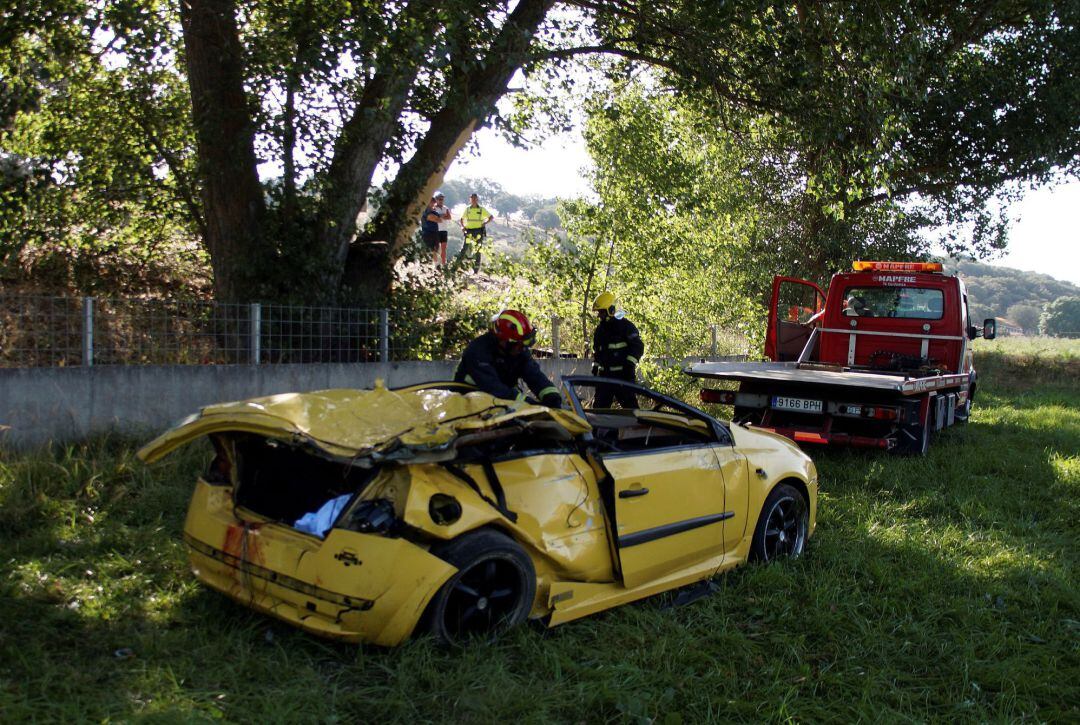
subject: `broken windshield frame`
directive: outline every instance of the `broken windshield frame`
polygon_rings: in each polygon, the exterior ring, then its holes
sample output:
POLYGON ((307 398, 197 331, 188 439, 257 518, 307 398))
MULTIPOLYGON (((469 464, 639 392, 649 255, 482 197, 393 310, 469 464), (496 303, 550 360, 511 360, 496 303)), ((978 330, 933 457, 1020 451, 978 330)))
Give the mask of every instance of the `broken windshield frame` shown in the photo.
MULTIPOLYGON (((639 398, 645 398, 652 402, 652 407, 639 407, 638 410, 660 412, 667 408, 691 419, 704 422, 713 433, 720 444, 733 445, 733 440, 726 425, 704 412, 679 400, 662 394, 637 384, 615 379, 578 375, 562 376, 561 381, 575 412, 584 419, 589 420, 577 387, 594 388, 600 385, 607 385, 630 390, 639 398)), ((593 439, 591 432, 583 435, 589 440, 593 439)))

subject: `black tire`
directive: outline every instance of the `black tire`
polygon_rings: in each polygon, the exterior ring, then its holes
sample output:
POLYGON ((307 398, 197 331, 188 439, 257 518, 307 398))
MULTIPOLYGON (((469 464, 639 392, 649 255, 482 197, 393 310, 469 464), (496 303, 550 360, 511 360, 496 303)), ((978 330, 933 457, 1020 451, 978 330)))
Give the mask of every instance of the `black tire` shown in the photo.
POLYGON ((962 410, 958 408, 955 420, 960 424, 965 424, 969 421, 975 397, 977 386, 972 384, 968 392, 968 395, 962 410))
POLYGON ((791 485, 782 483, 775 486, 766 499, 756 526, 750 552, 750 559, 754 561, 770 562, 783 556, 797 557, 803 552, 809 532, 809 505, 801 492, 791 485))
POLYGON ((536 593, 536 574, 531 560, 521 546, 504 534, 490 529, 479 529, 433 548, 431 552, 459 569, 442 587, 430 602, 425 615, 426 628, 442 643, 459 643, 473 636, 489 636, 519 625, 528 618, 536 593))
POLYGON ((954 418, 954 423, 957 425, 964 425, 968 423, 970 417, 972 402, 970 398, 965 401, 964 405, 957 409, 954 418))

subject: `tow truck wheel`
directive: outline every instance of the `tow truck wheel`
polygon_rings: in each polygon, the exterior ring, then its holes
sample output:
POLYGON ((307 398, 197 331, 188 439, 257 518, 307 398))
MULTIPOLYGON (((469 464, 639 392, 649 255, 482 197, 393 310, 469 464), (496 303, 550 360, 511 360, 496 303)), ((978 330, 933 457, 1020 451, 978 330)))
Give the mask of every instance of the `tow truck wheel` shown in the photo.
POLYGON ((965 401, 964 405, 957 409, 954 420, 957 425, 963 425, 968 423, 972 406, 971 398, 965 401))
POLYGON ((915 455, 924 456, 928 453, 931 437, 932 427, 929 421, 922 427, 920 443, 915 455))

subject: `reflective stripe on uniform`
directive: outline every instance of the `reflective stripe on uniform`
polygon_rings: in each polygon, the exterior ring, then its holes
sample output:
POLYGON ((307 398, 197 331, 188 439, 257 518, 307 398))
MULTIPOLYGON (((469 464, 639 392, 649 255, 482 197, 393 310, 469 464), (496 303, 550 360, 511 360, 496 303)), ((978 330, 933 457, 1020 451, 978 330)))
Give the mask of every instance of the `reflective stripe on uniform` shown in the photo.
POLYGON ((627 354, 626 359, 627 361, 633 364, 638 364, 638 359, 632 356, 628 355, 627 354))
POLYGON ((625 342, 610 343, 608 346, 609 349, 620 349, 628 347, 628 343, 624 341, 625 342))
POLYGON ((462 214, 464 225, 467 230, 473 230, 483 228, 483 221, 486 209, 482 207, 476 207, 468 206, 462 214))
POLYGON ((619 371, 623 370, 623 366, 613 366, 605 369, 608 371, 619 371))
POLYGON ((554 394, 558 395, 558 389, 554 386, 548 386, 543 389, 539 392, 538 397, 542 399, 544 397, 549 394, 554 394))
POLYGON ((473 385, 476 385, 476 383, 472 376, 468 374, 467 373, 464 377, 466 383, 473 385))
POLYGON ((520 391, 519 391, 515 399, 518 402, 525 401, 526 397, 525 393, 520 391))

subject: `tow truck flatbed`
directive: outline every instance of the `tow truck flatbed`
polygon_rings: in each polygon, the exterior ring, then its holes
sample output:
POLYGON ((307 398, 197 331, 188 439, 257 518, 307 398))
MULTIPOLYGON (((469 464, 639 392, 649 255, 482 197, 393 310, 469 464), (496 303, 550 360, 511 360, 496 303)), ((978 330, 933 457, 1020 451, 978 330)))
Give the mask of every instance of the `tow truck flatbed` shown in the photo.
POLYGON ((879 390, 897 393, 904 396, 916 395, 923 392, 959 387, 967 382, 969 376, 965 374, 952 374, 921 376, 864 372, 847 368, 822 370, 821 365, 790 362, 706 362, 692 364, 683 371, 688 375, 694 377, 738 381, 766 381, 772 383, 798 383, 879 390))

